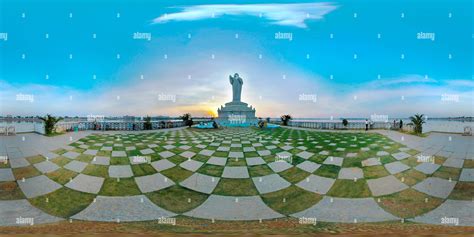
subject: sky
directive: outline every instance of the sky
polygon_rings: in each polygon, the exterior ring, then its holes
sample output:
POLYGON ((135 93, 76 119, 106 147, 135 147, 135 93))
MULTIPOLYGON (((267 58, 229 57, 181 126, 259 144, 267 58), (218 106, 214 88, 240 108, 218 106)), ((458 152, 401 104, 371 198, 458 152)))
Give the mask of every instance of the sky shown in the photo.
POLYGON ((99 115, 110 116, 133 115, 137 116, 178 115, 189 112, 194 116, 215 116, 219 107, 232 100, 232 89, 228 77, 237 72, 243 79, 242 100, 255 108, 258 117, 278 117, 285 113, 297 118, 366 117, 376 114, 391 117, 405 117, 418 113, 433 117, 474 116, 473 3, 469 0, 407 0, 275 1, 176 1, 72 0, 68 1, 50 0, 0 0, 0 115, 43 115, 47 113, 59 116, 76 116, 99 115))

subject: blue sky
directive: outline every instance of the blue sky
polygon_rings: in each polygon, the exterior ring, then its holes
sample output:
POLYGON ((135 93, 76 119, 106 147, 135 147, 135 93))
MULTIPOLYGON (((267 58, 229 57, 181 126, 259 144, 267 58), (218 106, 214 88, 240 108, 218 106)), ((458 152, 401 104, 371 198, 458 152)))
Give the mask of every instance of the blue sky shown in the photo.
POLYGON ((268 117, 289 113, 296 117, 369 117, 372 113, 391 117, 408 116, 414 113, 423 113, 429 116, 472 116, 474 107, 472 2, 468 0, 450 1, 415 1, 411 0, 391 1, 238 1, 151 1, 65 1, 1 0, 0 33, 7 33, 7 40, 0 38, 0 115, 41 115, 49 112, 58 115, 179 115, 188 111, 197 116, 215 113, 219 106, 231 100, 231 87, 228 81, 228 75, 238 72, 244 80, 242 99, 256 108, 257 116, 268 117), (151 40, 132 38, 135 32, 151 34, 151 40), (416 36, 421 32, 434 34, 434 38, 420 39, 416 36), (33 95, 33 101, 19 99, 18 95, 33 95), (276 38, 278 32, 292 38, 276 38), (316 99, 301 100, 303 94, 316 99), (161 101, 159 95, 174 99, 161 101))

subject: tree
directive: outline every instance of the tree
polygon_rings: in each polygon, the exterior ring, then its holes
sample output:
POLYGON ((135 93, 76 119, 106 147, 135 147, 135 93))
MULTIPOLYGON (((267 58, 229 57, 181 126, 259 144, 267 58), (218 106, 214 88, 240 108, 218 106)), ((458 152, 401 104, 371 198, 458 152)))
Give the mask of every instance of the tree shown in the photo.
POLYGON ((150 116, 146 116, 144 119, 144 129, 147 130, 151 130, 152 128, 151 118, 150 116))
POLYGON ((62 120, 62 118, 61 117, 57 117, 57 118, 48 114, 44 117, 37 117, 44 122, 45 127, 45 131, 46 135, 49 135, 53 133, 55 126, 58 122, 62 120))
POLYGON ((417 134, 421 134, 422 132, 422 126, 425 121, 423 117, 425 115, 421 114, 415 114, 415 115, 410 117, 411 122, 414 124, 414 132, 417 134))
POLYGON ((287 114, 285 115, 283 115, 280 117, 282 122, 284 126, 288 126, 288 122, 292 119, 291 115, 287 114))
POLYGON ((191 117, 191 114, 190 113, 186 113, 181 116, 180 117, 183 121, 186 126, 191 127, 194 123, 191 117))
POLYGON ((343 119, 342 122, 343 126, 346 127, 347 127, 348 123, 348 120, 347 119, 343 119))

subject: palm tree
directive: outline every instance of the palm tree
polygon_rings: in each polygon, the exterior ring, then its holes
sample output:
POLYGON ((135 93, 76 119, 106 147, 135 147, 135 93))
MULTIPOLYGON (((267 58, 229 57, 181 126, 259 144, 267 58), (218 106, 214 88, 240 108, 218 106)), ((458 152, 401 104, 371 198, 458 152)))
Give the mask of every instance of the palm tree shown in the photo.
POLYGON ((59 117, 55 118, 57 117, 52 116, 49 114, 48 114, 44 117, 37 117, 44 122, 45 126, 45 131, 46 135, 48 135, 52 134, 56 124, 57 123, 63 119, 64 118, 59 117))
POLYGON ((417 134, 421 134, 422 132, 422 124, 425 123, 423 116, 425 115, 421 114, 415 114, 415 115, 410 117, 411 122, 414 124, 414 132, 417 134))
POLYGON ((292 119, 291 115, 287 114, 285 115, 283 115, 279 118, 281 118, 281 122, 282 121, 284 126, 288 126, 288 122, 292 119))

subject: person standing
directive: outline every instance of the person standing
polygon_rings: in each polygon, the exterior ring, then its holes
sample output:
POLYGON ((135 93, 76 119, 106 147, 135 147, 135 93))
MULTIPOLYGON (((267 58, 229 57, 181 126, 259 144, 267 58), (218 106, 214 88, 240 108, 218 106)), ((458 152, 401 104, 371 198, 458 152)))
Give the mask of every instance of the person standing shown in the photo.
POLYGON ((365 131, 368 131, 368 128, 369 124, 367 118, 365 121, 365 131))
POLYGON ((399 129, 402 130, 403 126, 403 122, 400 118, 399 129))

